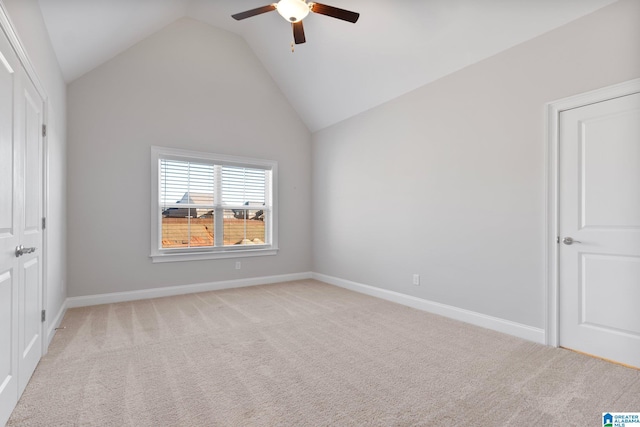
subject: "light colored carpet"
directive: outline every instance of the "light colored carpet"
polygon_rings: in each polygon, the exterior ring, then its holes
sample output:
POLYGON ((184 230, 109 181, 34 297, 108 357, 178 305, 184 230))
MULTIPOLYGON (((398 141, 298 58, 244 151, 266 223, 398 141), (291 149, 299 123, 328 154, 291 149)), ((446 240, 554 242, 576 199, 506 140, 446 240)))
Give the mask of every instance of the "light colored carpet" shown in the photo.
POLYGON ((41 362, 7 425, 12 426, 423 426, 447 425, 468 426, 598 426, 603 411, 640 411, 640 372, 561 349, 554 349, 310 280, 68 310, 47 355, 41 362))

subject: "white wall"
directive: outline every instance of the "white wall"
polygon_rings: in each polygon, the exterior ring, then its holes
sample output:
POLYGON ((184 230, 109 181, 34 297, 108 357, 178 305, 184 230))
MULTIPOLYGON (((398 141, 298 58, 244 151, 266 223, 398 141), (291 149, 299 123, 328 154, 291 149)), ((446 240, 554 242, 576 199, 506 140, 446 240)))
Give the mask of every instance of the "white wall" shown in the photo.
POLYGON ((313 135, 313 272, 379 287, 535 327, 544 328, 545 164, 545 103, 582 92, 640 77, 640 1, 624 0, 504 52, 313 135), (412 286, 412 273, 421 274, 422 286, 412 286))
POLYGON ((191 19, 183 18, 170 25, 68 85, 69 143, 68 169, 69 221, 69 296, 79 296, 311 271, 310 225, 311 135, 246 43, 238 36, 191 19), (275 256, 242 258, 242 270, 234 270, 234 259, 152 264, 150 257, 150 145, 156 145, 275 160, 279 162, 279 253, 275 256))
POLYGON ((66 281, 66 87, 43 20, 37 0, 2 0, 15 29, 46 93, 48 104, 47 118, 48 126, 48 199, 47 262, 46 291, 48 319, 52 321, 59 312, 67 296, 66 281))

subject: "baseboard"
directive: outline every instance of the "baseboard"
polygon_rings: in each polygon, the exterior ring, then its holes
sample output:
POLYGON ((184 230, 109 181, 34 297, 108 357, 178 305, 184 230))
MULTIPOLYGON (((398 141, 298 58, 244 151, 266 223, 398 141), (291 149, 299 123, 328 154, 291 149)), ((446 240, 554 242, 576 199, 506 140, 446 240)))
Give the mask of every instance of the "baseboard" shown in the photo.
MULTIPOLYGON (((48 322, 47 339, 47 349, 50 344, 55 334, 56 330, 60 325, 68 307, 68 299, 65 299, 56 315, 52 320, 48 322)), ((46 353, 46 348, 45 351, 46 353)))
POLYGON ((67 308, 71 308, 130 301, 202 292, 267 284, 290 281, 308 279, 312 277, 312 272, 297 273, 232 280, 166 287, 132 291, 74 297, 67 298, 66 303, 67 308))
POLYGON ((511 335, 545 345, 545 334, 544 329, 534 327, 452 306, 435 302, 412 296, 347 280, 318 273, 312 273, 312 278, 326 283, 361 293, 390 301, 471 324, 511 335))
POLYGON ((50 342, 67 308, 71 308, 163 297, 218 290, 260 285, 283 282, 308 279, 312 278, 326 283, 414 308, 447 317, 535 342, 545 344, 545 334, 544 329, 538 328, 432 301, 335 277, 313 272, 298 273, 232 280, 166 287, 141 290, 75 297, 67 298, 48 330, 48 341, 50 342))

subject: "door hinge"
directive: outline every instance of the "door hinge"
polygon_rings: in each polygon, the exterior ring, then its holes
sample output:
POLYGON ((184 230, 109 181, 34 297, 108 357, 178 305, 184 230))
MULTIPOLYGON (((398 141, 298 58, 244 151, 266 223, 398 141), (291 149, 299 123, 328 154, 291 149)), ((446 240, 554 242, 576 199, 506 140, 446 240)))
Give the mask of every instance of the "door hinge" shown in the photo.
POLYGON ((44 230, 46 227, 46 219, 44 216, 42 219, 42 229, 44 230))
POLYGON ((46 318, 46 310, 42 310, 41 313, 41 322, 45 322, 46 318))
POLYGON ((47 126, 48 125, 44 124, 42 126, 42 136, 45 137, 47 136, 47 126))

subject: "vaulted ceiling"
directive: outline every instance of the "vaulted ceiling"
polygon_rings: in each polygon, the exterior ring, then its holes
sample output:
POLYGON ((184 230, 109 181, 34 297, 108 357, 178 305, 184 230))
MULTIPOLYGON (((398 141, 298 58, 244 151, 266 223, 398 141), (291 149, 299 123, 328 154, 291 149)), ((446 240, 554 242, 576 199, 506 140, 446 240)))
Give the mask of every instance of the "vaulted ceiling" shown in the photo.
POLYGON ((177 19, 189 17, 237 34, 244 38, 311 131, 319 130, 371 108, 453 72, 558 27, 609 4, 616 0, 322 0, 323 3, 361 13, 359 21, 353 24, 316 14, 309 15, 304 21, 307 43, 299 45, 291 53, 292 27, 275 11, 240 21, 231 18, 232 14, 268 4, 268 0, 39 0, 43 16, 61 68, 67 83, 74 80, 177 19))

